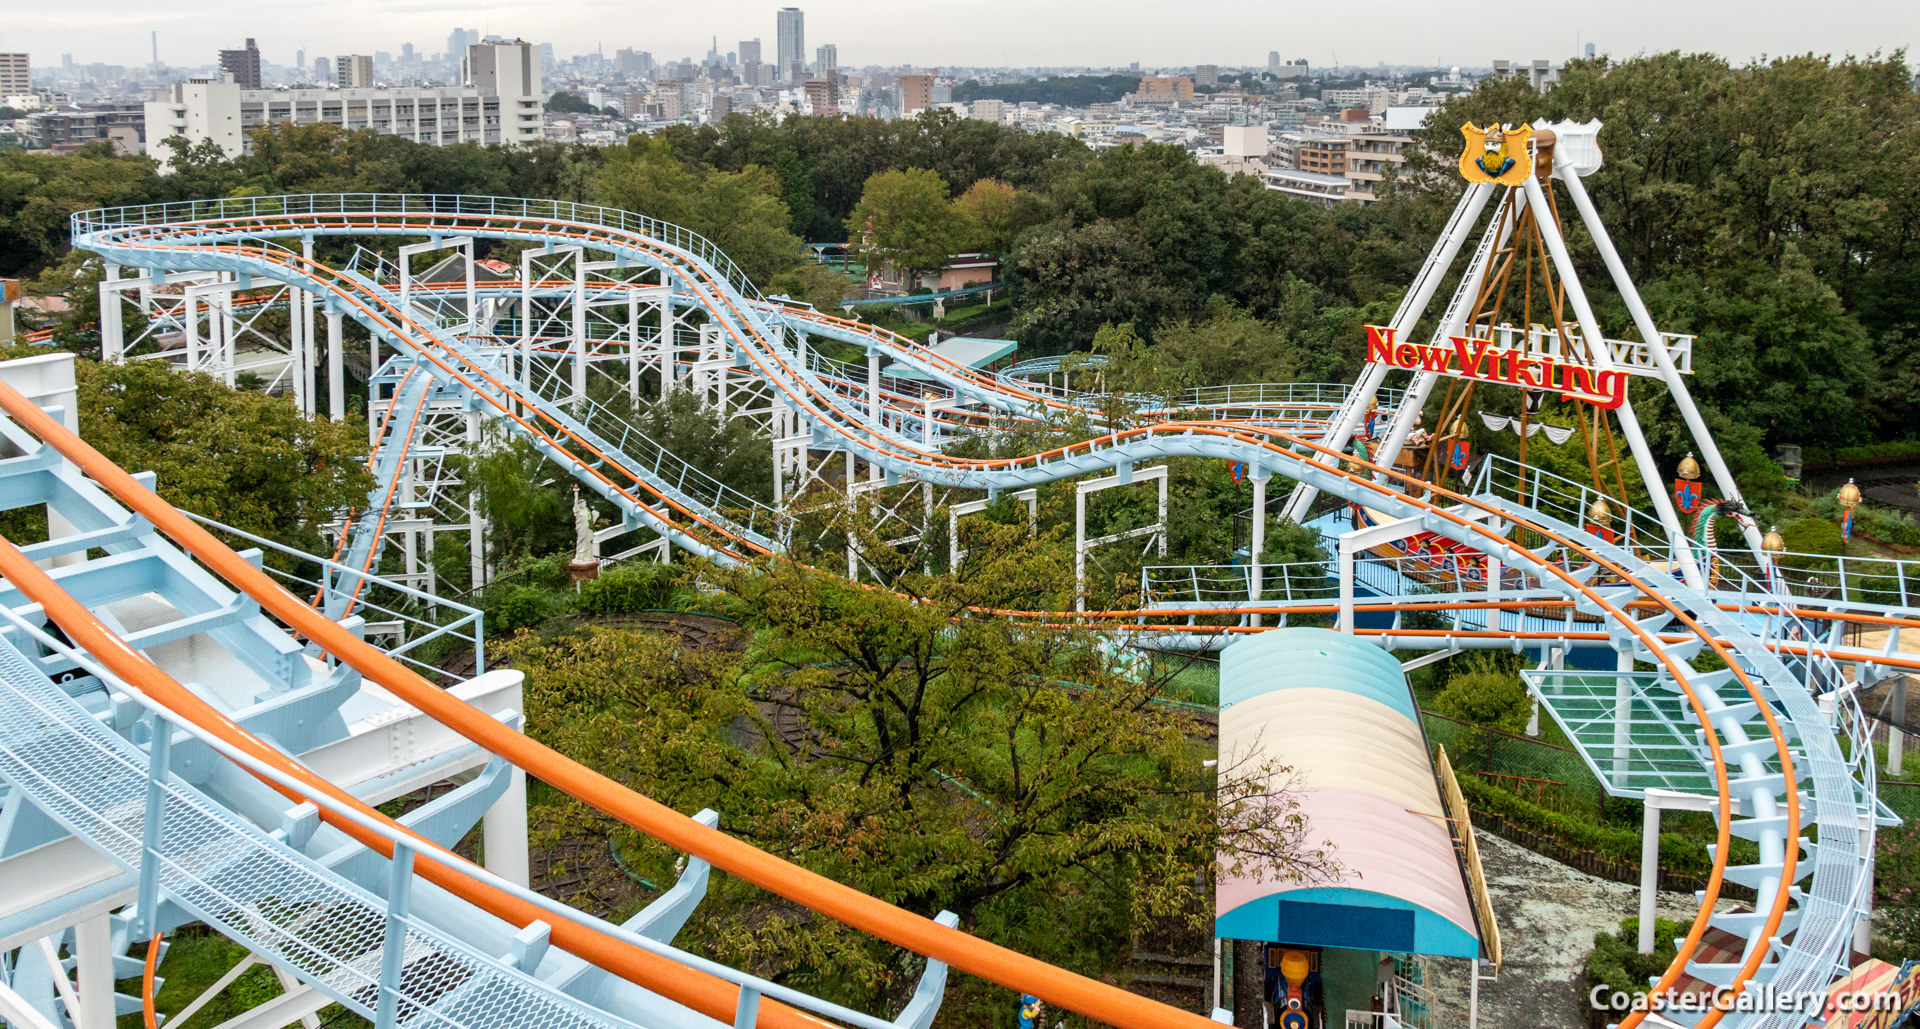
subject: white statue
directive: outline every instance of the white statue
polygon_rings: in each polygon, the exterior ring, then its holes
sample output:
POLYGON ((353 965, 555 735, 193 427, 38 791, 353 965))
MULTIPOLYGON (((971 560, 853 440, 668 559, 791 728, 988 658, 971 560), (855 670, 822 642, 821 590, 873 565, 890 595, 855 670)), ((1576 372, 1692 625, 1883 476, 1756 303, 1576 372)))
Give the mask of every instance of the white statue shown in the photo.
POLYGON ((576 544, 572 560, 575 565, 584 565, 595 563, 593 533, 592 527, 593 513, 577 485, 573 489, 573 519, 576 536, 576 544))

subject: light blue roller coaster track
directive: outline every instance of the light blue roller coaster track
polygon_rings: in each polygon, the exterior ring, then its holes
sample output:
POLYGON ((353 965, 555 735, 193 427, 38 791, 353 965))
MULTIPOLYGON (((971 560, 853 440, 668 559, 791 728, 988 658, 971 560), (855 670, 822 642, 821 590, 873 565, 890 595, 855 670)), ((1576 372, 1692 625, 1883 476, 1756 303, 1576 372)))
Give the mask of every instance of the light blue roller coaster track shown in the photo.
MULTIPOLYGON (((116 264, 166 273, 209 270, 295 286, 362 326, 405 362, 395 419, 434 394, 455 399, 523 437, 620 510, 628 525, 653 529, 690 551, 728 563, 782 550, 783 512, 736 492, 534 369, 515 344, 464 318, 449 318, 402 298, 391 280, 306 259, 289 242, 324 237, 463 237, 585 249, 617 265, 655 269, 680 304, 718 328, 730 362, 768 385, 820 447, 847 449, 894 481, 921 481, 996 494, 1092 473, 1131 470, 1168 457, 1206 457, 1246 462, 1256 476, 1280 475, 1479 550, 1525 575, 1532 597, 1563 599, 1604 629, 1611 648, 1649 667, 1631 687, 1703 728, 1687 753, 1728 837, 1755 841, 1758 861, 1734 866, 1718 847, 1707 898, 1665 981, 1684 973, 1735 992, 1818 993, 1844 968, 1857 922, 1871 901, 1875 786, 1871 745, 1840 668, 1816 647, 1783 645, 1819 640, 1764 583, 1742 583, 1745 606, 1764 600, 1765 614, 1730 612, 1667 572, 1658 547, 1626 550, 1583 531, 1576 498, 1500 489, 1485 479, 1470 493, 1407 494, 1391 471, 1343 460, 1302 423, 1236 417, 1245 396, 1193 397, 1140 423, 1040 454, 970 460, 945 454, 904 418, 884 417, 858 399, 866 384, 807 353, 806 334, 858 344, 991 418, 1031 418, 1061 412, 1099 418, 1092 397, 966 369, 891 334, 764 298, 712 244, 680 228, 620 211, 549 201, 453 196, 317 195, 255 198, 90 211, 73 216, 73 243, 116 264), (1715 964, 1696 959, 1701 936, 1710 926, 1748 941, 1739 961, 1715 964), (1711 910, 1723 881, 1750 886, 1758 897, 1748 914, 1711 910), (1694 658, 1711 653, 1726 665, 1720 672, 1696 672, 1694 658)), ((101 782, 145 783, 144 742, 67 710, 30 666, 1 653, 0 776, 81 839, 131 868, 138 865, 139 815, 104 817, 113 802, 74 800, 86 783, 64 781, 50 763, 104 769, 101 782)), ((497 996, 545 1013, 513 1024, 673 1024, 664 1002, 610 989, 590 994, 567 989, 565 977, 530 980, 508 959, 461 941, 476 917, 442 905, 410 930, 454 966, 499 983, 497 996)), ((176 778, 166 794, 210 846, 263 876, 315 876, 285 839, 262 834, 176 778)), ((246 920, 211 896, 179 894, 181 910, 274 955, 327 945, 301 937, 306 928, 246 920)), ((763 986, 769 994, 859 1026, 923 1023, 931 1008, 911 1008, 894 1024, 763 986)), ((352 881, 314 882, 302 889, 338 892, 333 904, 378 916, 385 902, 352 881)), ((1784 1012, 1733 1012, 1723 1025, 1789 1027, 1805 1020, 1784 1012)), ((317 983, 331 995, 371 1012, 364 976, 352 983, 317 983)), ((342 564, 357 568, 379 530, 369 523, 342 564)), ((417 1007, 452 1025, 488 1024, 423 1002, 417 1007)), ((1314 398, 1342 418, 1350 398, 1338 391, 1314 398)), ((383 446, 404 446, 408 435, 393 429, 383 446)), ((289 959, 296 973, 318 965, 289 959)))

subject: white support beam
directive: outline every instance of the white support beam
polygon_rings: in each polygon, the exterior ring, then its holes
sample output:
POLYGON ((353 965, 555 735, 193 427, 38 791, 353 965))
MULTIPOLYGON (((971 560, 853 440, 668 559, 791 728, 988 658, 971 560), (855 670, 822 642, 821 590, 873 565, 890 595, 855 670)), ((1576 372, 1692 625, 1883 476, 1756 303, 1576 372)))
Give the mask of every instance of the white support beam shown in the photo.
POLYGON ((1168 465, 1159 465, 1137 470, 1124 466, 1112 475, 1081 482, 1076 485, 1075 545, 1076 611, 1085 611, 1086 594, 1085 581, 1087 557, 1092 549, 1102 544, 1149 534, 1157 536, 1159 556, 1164 557, 1167 551, 1168 486, 1168 465), (1157 520, 1148 526, 1091 540, 1086 539, 1085 530, 1087 496, 1092 493, 1148 481, 1157 482, 1157 520))
POLYGON ((1351 634, 1355 631, 1354 605, 1355 555, 1374 546, 1395 541, 1426 531, 1419 516, 1414 516, 1381 523, 1350 531, 1341 535, 1338 541, 1339 614, 1337 627, 1340 632, 1351 634))
POLYGON ((328 342, 329 418, 335 422, 344 421, 346 416, 342 313, 329 309, 325 314, 328 342))
POLYGON ((115 1021, 114 982, 114 961, 111 944, 111 914, 102 912, 75 923, 73 952, 80 1005, 79 1029, 113 1029, 115 1021))
MULTIPOLYGON (((986 511, 992 502, 988 498, 949 506, 950 570, 957 570, 968 551, 959 546, 958 533, 959 518, 986 511)), ((1030 488, 1008 495, 1017 502, 1023 502, 1027 505, 1030 535, 1037 536, 1037 488, 1030 488)), ((848 481, 852 481, 852 451, 848 451, 849 462, 848 481)))

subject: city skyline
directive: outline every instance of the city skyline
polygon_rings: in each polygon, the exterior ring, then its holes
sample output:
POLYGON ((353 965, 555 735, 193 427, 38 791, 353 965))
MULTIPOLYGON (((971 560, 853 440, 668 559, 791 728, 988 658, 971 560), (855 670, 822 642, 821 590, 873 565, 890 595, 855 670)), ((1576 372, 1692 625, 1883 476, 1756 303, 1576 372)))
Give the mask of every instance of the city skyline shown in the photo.
MULTIPOLYGON (((1849 0, 1829 19, 1795 19, 1785 0, 1714 1, 1682 6, 1647 0, 1622 0, 1603 9, 1557 3, 1529 22, 1492 21, 1466 9, 1411 9, 1357 33, 1349 15, 1318 5, 1221 0, 1205 18, 1168 20, 1141 4, 1142 17, 1114 17, 1132 5, 1059 0, 1041 7, 1004 0, 986 0, 969 8, 970 18, 941 22, 938 32, 917 31, 894 7, 869 0, 801 4, 809 37, 838 45, 843 66, 884 65, 1003 67, 1115 66, 1263 65, 1269 49, 1319 65, 1484 65, 1496 58, 1562 60, 1588 42, 1617 57, 1675 49, 1718 53, 1737 63, 1765 55, 1886 53, 1920 44, 1920 8, 1904 0, 1849 0)), ((163 11, 127 0, 97 0, 80 9, 43 9, 13 14, 1 49, 29 51, 36 67, 52 66, 68 52, 78 61, 144 66, 150 57, 150 32, 158 32, 161 61, 187 67, 216 63, 218 52, 255 37, 267 63, 290 65, 297 50, 312 56, 398 50, 406 42, 427 53, 440 51, 452 26, 551 44, 560 55, 633 47, 665 60, 706 53, 712 37, 775 40, 777 3, 730 0, 673 9, 597 0, 561 5, 495 0, 478 2, 343 0, 323 22, 293 5, 249 9, 243 18, 211 0, 178 0, 163 11)))

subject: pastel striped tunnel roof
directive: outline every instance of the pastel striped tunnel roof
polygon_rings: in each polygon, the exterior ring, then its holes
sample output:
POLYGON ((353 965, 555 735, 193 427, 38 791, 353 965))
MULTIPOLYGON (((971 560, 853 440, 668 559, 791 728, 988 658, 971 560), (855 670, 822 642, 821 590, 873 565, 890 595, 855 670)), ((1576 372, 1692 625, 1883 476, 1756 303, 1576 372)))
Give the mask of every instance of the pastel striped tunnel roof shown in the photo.
POLYGON ((1221 937, 1471 958, 1480 954, 1479 933, 1412 694, 1397 660, 1377 646, 1331 630, 1290 628, 1254 635, 1224 650, 1221 665, 1220 759, 1222 769, 1286 768, 1294 800, 1307 820, 1306 844, 1330 843, 1341 874, 1333 883, 1300 883, 1269 867, 1242 867, 1240 876, 1221 875, 1216 892, 1216 934, 1221 937))

